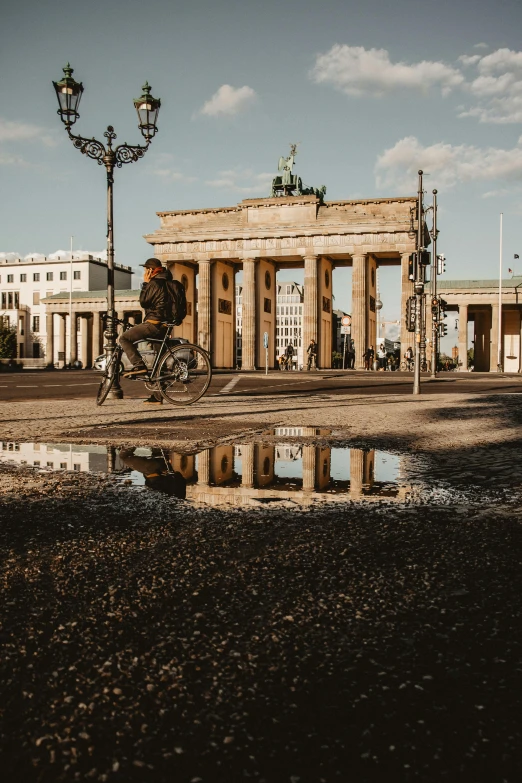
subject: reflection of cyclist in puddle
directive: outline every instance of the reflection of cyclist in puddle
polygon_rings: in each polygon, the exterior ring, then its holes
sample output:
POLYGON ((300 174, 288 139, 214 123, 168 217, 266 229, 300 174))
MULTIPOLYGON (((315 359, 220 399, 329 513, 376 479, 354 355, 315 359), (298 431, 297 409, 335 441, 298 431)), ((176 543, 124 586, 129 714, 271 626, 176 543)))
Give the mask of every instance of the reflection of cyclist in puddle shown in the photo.
POLYGON ((186 495, 186 480, 180 472, 173 470, 168 460, 161 449, 154 449, 150 457, 136 455, 133 448, 122 448, 119 452, 119 457, 122 463, 134 470, 142 473, 145 478, 145 485, 155 490, 184 499, 186 495))

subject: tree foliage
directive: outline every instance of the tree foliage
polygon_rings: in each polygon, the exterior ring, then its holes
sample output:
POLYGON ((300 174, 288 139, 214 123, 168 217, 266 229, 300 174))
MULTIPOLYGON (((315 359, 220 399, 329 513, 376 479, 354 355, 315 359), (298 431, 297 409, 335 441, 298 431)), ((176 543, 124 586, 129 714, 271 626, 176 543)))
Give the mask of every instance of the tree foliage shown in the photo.
POLYGON ((17 344, 17 340, 16 329, 6 324, 4 319, 0 319, 0 359, 7 359, 16 358, 17 344))

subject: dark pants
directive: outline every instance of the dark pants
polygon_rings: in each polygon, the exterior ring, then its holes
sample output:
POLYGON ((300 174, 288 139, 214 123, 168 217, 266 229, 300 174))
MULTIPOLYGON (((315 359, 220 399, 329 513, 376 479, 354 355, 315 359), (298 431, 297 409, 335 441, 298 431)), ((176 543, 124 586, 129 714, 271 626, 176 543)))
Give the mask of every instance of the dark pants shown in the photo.
MULTIPOLYGON (((167 329, 161 325, 148 322, 144 322, 125 331, 119 338, 119 343, 132 364, 133 368, 142 366, 144 362, 134 343, 151 339, 163 339, 167 329)), ((156 390, 152 395, 157 401, 162 401, 162 396, 160 392, 156 390)))
POLYGON ((144 322, 129 329, 120 335, 118 341, 134 368, 143 366, 144 362, 139 352, 134 344, 139 341, 146 341, 150 339, 163 339, 167 328, 160 325, 149 322, 144 322))

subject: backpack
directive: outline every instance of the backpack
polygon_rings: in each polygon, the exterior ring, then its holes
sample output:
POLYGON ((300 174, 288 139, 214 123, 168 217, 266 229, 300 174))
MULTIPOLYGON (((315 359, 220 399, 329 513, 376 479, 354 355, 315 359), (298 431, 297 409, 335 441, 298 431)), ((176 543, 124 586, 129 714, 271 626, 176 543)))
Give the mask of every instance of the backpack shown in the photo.
POLYGON ((187 315, 187 305, 185 288, 180 282, 172 278, 166 281, 167 290, 169 295, 170 303, 170 309, 169 320, 179 326, 187 315))

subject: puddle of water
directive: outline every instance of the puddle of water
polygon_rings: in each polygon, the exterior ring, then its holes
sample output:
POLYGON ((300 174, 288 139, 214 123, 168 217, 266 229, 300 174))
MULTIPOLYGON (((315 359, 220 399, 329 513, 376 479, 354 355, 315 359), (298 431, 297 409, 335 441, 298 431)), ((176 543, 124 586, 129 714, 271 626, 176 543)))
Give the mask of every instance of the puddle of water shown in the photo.
POLYGON ((256 442, 237 445, 221 445, 193 454, 184 454, 165 449, 144 447, 121 449, 104 446, 64 444, 2 442, 0 460, 52 471, 98 472, 112 474, 123 482, 136 487, 146 486, 198 504, 217 506, 243 506, 280 502, 304 505, 360 500, 388 499, 401 502, 411 497, 414 491, 403 469, 404 457, 388 452, 284 441, 278 438, 327 435, 329 431, 315 428, 283 428, 272 431, 275 443, 256 442))

